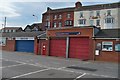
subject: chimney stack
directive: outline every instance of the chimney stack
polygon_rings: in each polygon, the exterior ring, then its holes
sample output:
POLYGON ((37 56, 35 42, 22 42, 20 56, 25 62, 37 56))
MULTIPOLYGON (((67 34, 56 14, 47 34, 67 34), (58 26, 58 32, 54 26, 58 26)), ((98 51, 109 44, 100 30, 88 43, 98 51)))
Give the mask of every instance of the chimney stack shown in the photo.
POLYGON ((82 3, 78 1, 78 2, 75 3, 75 8, 81 8, 82 7, 82 3))

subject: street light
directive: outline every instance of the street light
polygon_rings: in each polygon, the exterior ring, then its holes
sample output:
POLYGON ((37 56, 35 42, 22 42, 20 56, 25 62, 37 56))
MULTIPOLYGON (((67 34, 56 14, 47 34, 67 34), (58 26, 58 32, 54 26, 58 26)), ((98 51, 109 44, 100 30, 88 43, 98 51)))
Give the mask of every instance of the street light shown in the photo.
POLYGON ((36 17, 36 18, 38 22, 38 17, 37 16, 33 14, 32 16, 36 17))

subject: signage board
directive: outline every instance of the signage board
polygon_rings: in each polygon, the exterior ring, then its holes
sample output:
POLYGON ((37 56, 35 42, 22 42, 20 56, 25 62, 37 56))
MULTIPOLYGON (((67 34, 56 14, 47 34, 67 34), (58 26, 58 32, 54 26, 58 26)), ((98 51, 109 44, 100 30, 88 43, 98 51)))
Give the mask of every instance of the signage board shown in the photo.
POLYGON ((82 33, 79 32, 56 32, 56 36, 65 36, 74 35, 78 35, 82 33))
POLYGON ((15 40, 34 40, 34 37, 16 37, 15 40))

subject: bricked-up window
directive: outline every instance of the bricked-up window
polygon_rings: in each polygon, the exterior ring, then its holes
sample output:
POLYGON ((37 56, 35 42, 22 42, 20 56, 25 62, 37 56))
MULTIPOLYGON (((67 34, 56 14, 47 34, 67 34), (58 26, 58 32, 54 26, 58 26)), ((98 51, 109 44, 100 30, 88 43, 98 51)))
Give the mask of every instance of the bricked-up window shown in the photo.
POLYGON ((56 22, 54 22, 53 25, 54 28, 58 27, 57 26, 56 22))
POLYGON ((100 26, 100 20, 96 20, 96 26, 100 26))
POLYGON ((65 26, 72 26, 73 25, 72 20, 66 20, 65 22, 65 26))
POLYGON ((2 37, 2 40, 0 37, 0 44, 1 46, 5 46, 6 44, 6 38, 4 37, 2 37))
POLYGON ((120 43, 116 43, 118 44, 115 44, 115 51, 120 51, 120 43))
POLYGON ((113 42, 109 42, 103 41, 102 44, 102 51, 113 51, 113 42))
POLYGON ((113 17, 109 17, 105 19, 105 23, 112 23, 110 24, 114 23, 114 18, 113 17))
POLYGON ((94 16, 94 12, 92 11, 90 11, 90 17, 94 16))
POLYGON ((67 16, 67 18, 70 18, 71 16, 72 15, 68 13, 67 16))
POLYGON ((80 19, 78 23, 84 25, 82 24, 86 24, 86 19, 80 19))

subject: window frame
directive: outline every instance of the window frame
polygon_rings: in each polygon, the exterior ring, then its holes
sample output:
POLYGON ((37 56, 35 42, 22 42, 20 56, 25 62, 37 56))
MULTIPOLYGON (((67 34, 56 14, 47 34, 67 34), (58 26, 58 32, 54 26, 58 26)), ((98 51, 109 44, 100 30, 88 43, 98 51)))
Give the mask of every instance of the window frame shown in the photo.
POLYGON ((55 22, 53 22, 53 27, 56 28, 57 27, 57 23, 55 22))
POLYGON ((117 47, 118 50, 116 50, 116 46, 119 45, 120 48, 120 43, 116 43, 114 47, 115 47, 115 51, 118 52, 120 52, 120 49, 117 47))
POLYGON ((71 14, 69 12, 67 15, 67 18, 71 18, 71 14))
POLYGON ((96 11, 96 16, 100 16, 100 11, 96 11))
POLYGON ((62 27, 62 22, 59 22, 58 25, 58 27, 62 27))
POLYGON ((96 20, 96 26, 100 26, 100 20, 98 20, 100 19, 96 20), (98 23, 99 23, 99 24, 98 25, 98 23))
MULTIPOLYGON (((102 41, 102 51, 113 51, 113 42, 112 41, 102 41), (112 46, 112 50, 109 50, 107 49, 105 50, 104 45, 108 45, 108 44, 105 44, 105 42, 108 43, 108 42, 111 43, 112 46)), ((110 44, 109 44, 110 45, 110 44)))
POLYGON ((79 19, 79 25, 85 25, 86 23, 86 19, 79 19))

